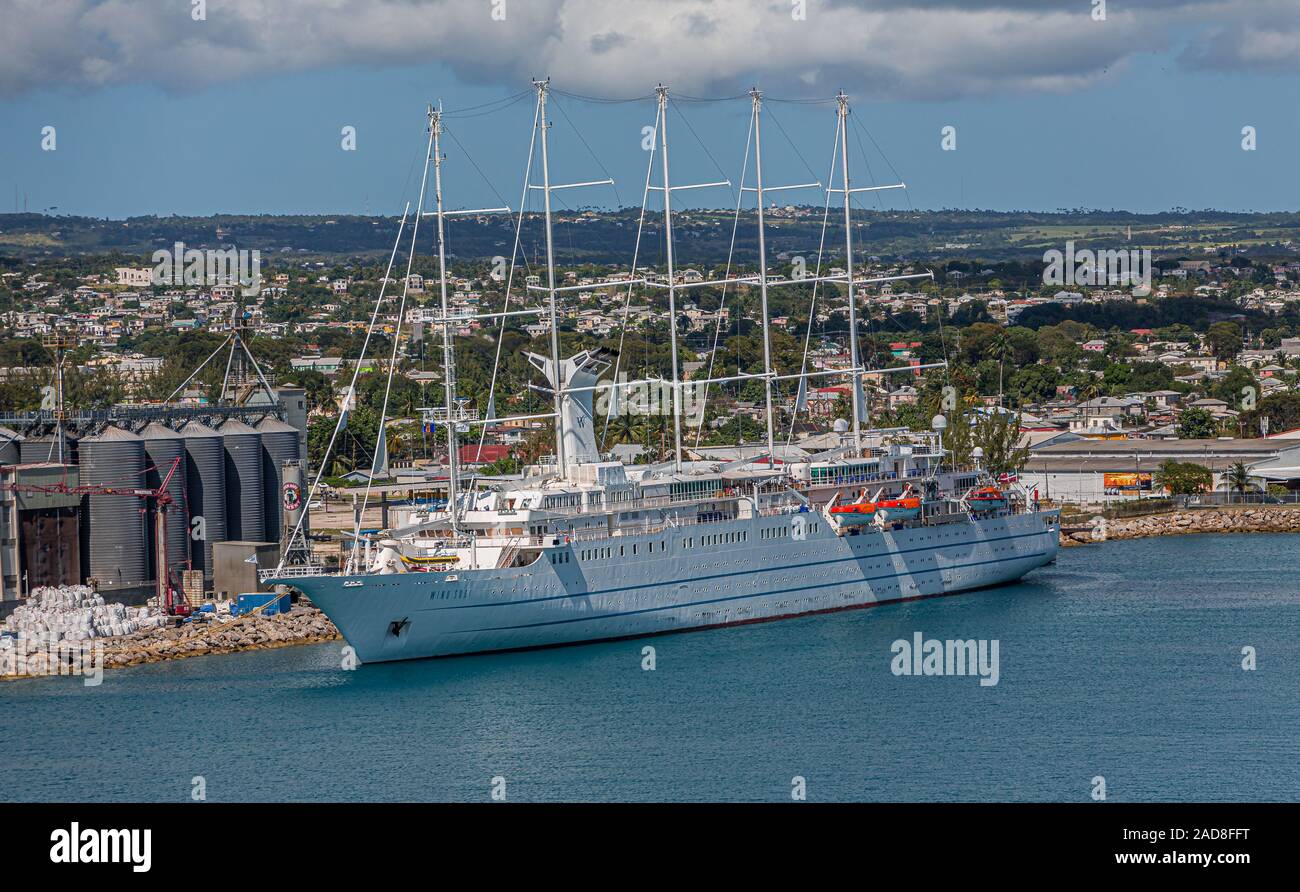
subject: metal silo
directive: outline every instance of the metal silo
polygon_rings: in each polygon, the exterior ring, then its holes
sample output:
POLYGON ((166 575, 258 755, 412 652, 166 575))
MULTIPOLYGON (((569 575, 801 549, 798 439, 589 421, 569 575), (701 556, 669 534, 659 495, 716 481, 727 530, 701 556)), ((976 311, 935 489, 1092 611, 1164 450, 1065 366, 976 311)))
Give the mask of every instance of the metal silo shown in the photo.
POLYGON ((186 498, 191 528, 195 528, 195 518, 202 518, 197 526, 204 532, 201 540, 190 539, 192 568, 203 570, 209 578, 213 571, 212 547, 214 543, 227 540, 225 470, 225 454, 221 436, 216 430, 192 420, 181 429, 180 434, 184 439, 186 458, 186 498))
POLYGON ((268 541, 277 541, 281 538, 283 510, 282 503, 283 462, 299 460, 299 430, 273 416, 268 416, 256 427, 262 438, 263 452, 263 473, 265 500, 265 534, 268 541))
POLYGON ((227 531, 229 540, 264 541, 264 492, 262 472, 262 447, 260 434, 253 428, 235 419, 230 419, 220 427, 226 459, 227 531))
POLYGON ((21 463, 21 451, 20 446, 24 439, 22 435, 8 428, 0 427, 0 465, 8 465, 21 463))
MULTIPOLYGON (((154 421, 140 431, 147 459, 145 474, 146 487, 153 489, 160 487, 176 459, 180 457, 180 463, 168 484, 167 490, 173 500, 166 513, 166 557, 169 570, 178 571, 187 568, 189 560, 188 522, 186 515, 185 481, 186 471, 184 438, 163 424, 154 421)), ((156 566, 155 535, 150 535, 151 567, 156 566)), ((157 509, 154 505, 154 523, 157 523, 157 509)))
MULTIPOLYGON (((89 526, 86 537, 88 558, 87 575, 108 584, 133 584, 148 580, 151 576, 147 553, 144 518, 145 501, 132 495, 91 494, 87 496, 89 526)), ((81 485, 108 485, 124 488, 142 487, 145 463, 144 442, 138 435, 110 425, 97 435, 83 438, 79 441, 80 479, 81 485)))
MULTIPOLYGON (((53 435, 46 434, 36 437, 29 437, 21 440, 18 445, 19 449, 19 461, 23 464, 30 464, 52 462, 59 462, 59 450, 53 435)), ((63 464, 73 463, 73 456, 72 447, 75 439, 65 434, 63 452, 63 464)))

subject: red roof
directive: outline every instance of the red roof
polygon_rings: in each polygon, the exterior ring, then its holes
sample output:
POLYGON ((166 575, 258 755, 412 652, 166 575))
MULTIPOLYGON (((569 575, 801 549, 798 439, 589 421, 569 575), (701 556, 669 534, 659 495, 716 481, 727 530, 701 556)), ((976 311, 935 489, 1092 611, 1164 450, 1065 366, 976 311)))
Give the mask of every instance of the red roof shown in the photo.
POLYGON ((509 455, 511 447, 507 445, 484 445, 480 447, 475 445, 460 446, 459 457, 460 463, 492 463, 509 455))

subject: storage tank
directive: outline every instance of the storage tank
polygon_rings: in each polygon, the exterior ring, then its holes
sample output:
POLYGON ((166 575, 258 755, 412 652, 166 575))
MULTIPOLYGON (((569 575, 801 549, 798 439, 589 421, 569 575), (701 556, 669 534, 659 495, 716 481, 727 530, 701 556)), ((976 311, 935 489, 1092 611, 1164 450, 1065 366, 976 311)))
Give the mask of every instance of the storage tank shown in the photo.
POLYGON ((227 527, 227 540, 265 542, 264 521, 264 490, 262 472, 262 446, 260 434, 253 428, 235 419, 230 419, 220 426, 225 456, 227 527))
MULTIPOLYGON (((18 444, 21 464, 27 464, 54 462, 60 462, 59 451, 53 435, 47 434, 36 437, 29 437, 22 440, 18 444)), ((62 463, 73 463, 74 459, 73 448, 75 439, 65 434, 62 463)))
POLYGON ((17 432, 4 427, 0 427, 0 466, 21 463, 21 444, 24 440, 23 436, 17 432))
POLYGON ((297 429, 273 416, 268 416, 256 426, 263 444, 263 475, 265 499, 265 533, 267 541, 279 541, 282 533, 283 503, 282 485, 283 481, 283 462, 299 460, 299 433, 297 429))
MULTIPOLYGON (((150 576, 144 518, 145 501, 132 495, 91 494, 86 496, 88 525, 86 535, 88 560, 87 575, 108 584, 133 584, 148 580, 150 576)), ((144 441, 137 435, 121 428, 110 426, 97 435, 83 438, 79 443, 81 485, 108 485, 125 488, 142 487, 145 462, 144 441)))
MULTIPOLYGON (((180 458, 180 464, 172 475, 167 487, 172 501, 166 513, 166 559, 169 570, 178 572, 188 568, 190 558, 185 488, 186 476, 185 441, 182 436, 161 423, 152 422, 140 432, 147 460, 145 474, 146 486, 151 489, 159 489, 176 459, 180 458)), ((151 569, 156 568, 156 529, 149 529, 150 540, 151 569)), ((157 509, 152 499, 150 503, 154 510, 153 524, 157 522, 157 509)))
POLYGON ((198 540, 190 537, 192 568, 203 571, 209 579, 213 572, 212 548, 214 543, 227 540, 225 470, 225 454, 221 435, 216 430, 192 420, 181 429, 180 434, 184 439, 186 458, 186 496, 191 529, 196 527, 195 518, 203 519, 197 526, 203 531, 203 538, 198 540))

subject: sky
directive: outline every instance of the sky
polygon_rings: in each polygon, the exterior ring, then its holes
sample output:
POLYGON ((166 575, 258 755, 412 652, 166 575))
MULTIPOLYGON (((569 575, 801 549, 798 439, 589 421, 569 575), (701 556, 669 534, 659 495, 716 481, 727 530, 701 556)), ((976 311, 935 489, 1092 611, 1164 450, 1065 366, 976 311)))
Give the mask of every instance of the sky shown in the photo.
MULTIPOLYGON (((648 166, 642 130, 654 123, 654 85, 669 86, 669 151, 673 184, 741 180, 753 86, 764 92, 761 125, 765 186, 828 181, 835 135, 835 92, 848 92, 855 123, 848 139, 854 184, 907 182, 907 191, 859 196, 860 207, 1053 210, 1062 208, 1296 210, 1299 205, 1300 0, 653 0, 0 0, 0 213, 17 209, 109 217, 229 213, 398 214, 418 189, 428 102, 447 111, 445 195, 448 208, 519 206, 534 110, 533 78, 551 78, 549 151, 553 183, 615 178, 615 185, 557 193, 558 207, 640 205, 648 166), (355 149, 345 149, 344 128, 355 128, 355 149)), ((673 204, 733 207, 731 188, 681 192, 673 204)), ((822 192, 784 192, 779 200, 821 205, 822 192)))

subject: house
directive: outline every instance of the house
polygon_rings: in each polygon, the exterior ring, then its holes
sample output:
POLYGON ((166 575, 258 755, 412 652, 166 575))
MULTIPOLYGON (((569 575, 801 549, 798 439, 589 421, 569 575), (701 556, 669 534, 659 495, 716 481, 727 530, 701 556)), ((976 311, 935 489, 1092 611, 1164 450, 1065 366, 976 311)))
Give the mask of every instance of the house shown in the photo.
POLYGON ((1217 418, 1232 416, 1237 414, 1225 401, 1212 398, 1201 398, 1189 404, 1189 408, 1195 408, 1207 410, 1212 415, 1217 418))
POLYGON ((461 466, 470 468, 486 466, 509 456, 512 448, 508 445, 492 444, 472 444, 461 446, 458 453, 461 466))
POLYGON ((1143 400, 1133 397, 1112 397, 1106 396, 1088 400, 1078 404, 1077 409, 1085 419, 1099 419, 1108 418, 1118 421, 1126 417, 1139 417, 1144 414, 1145 406, 1143 400))
POLYGON ((1164 410, 1169 409, 1177 405, 1183 395, 1179 392, 1170 390, 1160 390, 1148 392, 1141 392, 1130 394, 1130 397, 1141 400, 1145 403, 1150 403, 1156 410, 1164 410))
POLYGON ((116 268, 117 284, 132 287, 148 287, 152 285, 152 270, 148 269, 124 268, 116 268))
POLYGON ((916 405, 918 398, 918 393, 916 388, 906 385, 888 393, 888 405, 891 410, 896 409, 905 405, 916 405))

